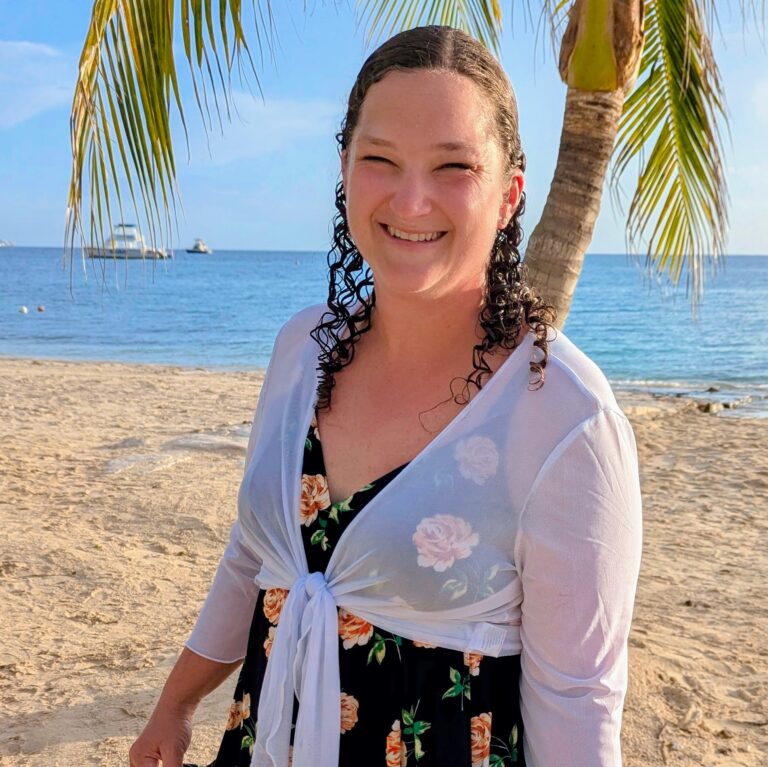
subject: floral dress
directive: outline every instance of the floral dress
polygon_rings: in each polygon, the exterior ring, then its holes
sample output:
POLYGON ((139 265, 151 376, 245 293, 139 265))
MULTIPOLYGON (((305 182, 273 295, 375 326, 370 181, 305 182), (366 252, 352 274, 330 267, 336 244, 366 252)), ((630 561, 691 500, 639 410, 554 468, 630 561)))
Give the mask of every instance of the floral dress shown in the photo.
MULTIPOLYGON (((387 632, 339 608, 338 617, 341 712, 340 767, 504 767, 524 765, 519 701, 520 655, 495 658, 427 645, 387 632)), ((346 527, 359 511, 405 468, 405 464, 366 485, 345 500, 331 505, 317 423, 313 418, 306 440, 303 460, 300 517, 302 536, 310 572, 326 570, 332 551, 346 527)), ((260 591, 251 625, 246 658, 241 669, 217 758, 208 767, 249 767, 254 743, 259 697, 276 628, 288 590, 273 588, 260 591)), ((294 701, 294 725, 299 702, 294 701)))

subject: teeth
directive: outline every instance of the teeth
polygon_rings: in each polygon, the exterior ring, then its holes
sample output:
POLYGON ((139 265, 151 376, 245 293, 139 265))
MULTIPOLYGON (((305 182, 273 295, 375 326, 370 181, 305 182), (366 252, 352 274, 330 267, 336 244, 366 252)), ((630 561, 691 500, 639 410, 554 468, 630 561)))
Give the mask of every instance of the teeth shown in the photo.
POLYGON ((394 228, 390 226, 386 226, 390 235, 398 238, 415 242, 432 241, 440 237, 442 233, 440 232, 410 234, 394 228))

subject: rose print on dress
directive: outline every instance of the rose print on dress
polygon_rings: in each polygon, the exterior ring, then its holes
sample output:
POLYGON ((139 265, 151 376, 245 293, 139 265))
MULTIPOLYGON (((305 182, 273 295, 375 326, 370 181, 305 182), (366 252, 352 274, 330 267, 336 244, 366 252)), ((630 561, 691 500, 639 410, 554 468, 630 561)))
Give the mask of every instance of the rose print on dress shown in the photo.
POLYGON ((490 761, 491 731, 491 724, 492 720, 491 713, 481 713, 480 715, 471 718, 471 743, 472 767, 489 767, 490 761))
POLYGON ((490 438, 481 436, 472 436, 465 440, 460 440, 454 450, 454 458, 457 462, 460 474, 465 478, 469 479, 477 484, 482 485, 497 472, 499 460, 498 452, 495 444, 490 438))
POLYGON ((340 607, 338 611, 339 627, 339 633, 344 649, 349 649, 356 645, 366 645, 373 635, 373 626, 366 621, 348 612, 340 607))
POLYGON ((331 505, 329 492, 326 478, 321 474, 311 475, 303 474, 301 484, 300 513, 300 520, 302 525, 309 526, 314 522, 317 517, 319 510, 327 508, 331 505))
POLYGON ((266 590, 263 602, 263 610, 265 615, 272 625, 277 625, 284 604, 288 594, 288 590, 283 588, 271 588, 266 590))
POLYGON ((268 635, 263 644, 265 652, 266 657, 268 658, 271 652, 272 647, 276 630, 274 626, 269 627, 268 635))
POLYGON ((225 729, 229 731, 238 728, 242 728, 244 720, 250 718, 250 694, 246 693, 241 701, 235 701, 230 705, 226 727, 225 729))
POLYGON ((443 572, 454 565, 455 560, 468 558, 472 552, 472 548, 480 542, 478 534, 472 531, 471 525, 464 519, 448 514, 438 514, 432 517, 423 518, 411 538, 418 551, 418 565, 422 567, 431 567, 438 572, 443 572))
POLYGON ((406 746, 401 737, 401 727, 399 719, 394 721, 390 732, 386 739, 386 767, 406 767, 407 763, 407 751, 406 746))
POLYGON ((480 672, 480 665, 483 655, 479 653, 465 652, 464 655, 464 664, 468 667, 470 676, 478 676, 480 672))
POLYGON ((359 702, 355 697, 343 692, 341 694, 341 733, 344 733, 352 729, 358 721, 358 714, 359 702))

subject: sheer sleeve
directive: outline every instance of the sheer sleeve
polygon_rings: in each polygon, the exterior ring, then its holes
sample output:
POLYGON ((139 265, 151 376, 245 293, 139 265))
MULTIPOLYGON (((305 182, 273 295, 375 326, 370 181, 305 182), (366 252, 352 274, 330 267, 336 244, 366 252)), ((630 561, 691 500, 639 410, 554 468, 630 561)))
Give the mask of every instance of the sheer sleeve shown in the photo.
POLYGON ((192 633, 186 643, 186 647, 201 656, 223 663, 231 663, 242 659, 246 653, 250 626, 259 590, 254 580, 261 566, 260 561, 249 551, 241 540, 239 523, 235 522, 231 529, 230 540, 218 567, 214 580, 192 633))
MULTIPOLYGON (((246 654, 250 625, 258 596, 259 588, 254 579, 261 568, 262 562, 249 548, 243 539, 239 522, 235 521, 231 529, 230 539, 217 569, 213 582, 193 630, 184 646, 199 655, 218 662, 229 663, 243 659, 246 654)), ((272 377, 271 373, 280 338, 279 333, 258 399, 246 450, 245 469, 249 465, 258 435, 272 377)))
POLYGON ((620 730, 623 705, 627 684, 627 644, 640 561, 642 528, 640 489, 635 438, 629 420, 618 410, 602 409, 576 426, 550 454, 538 474, 523 509, 517 537, 515 555, 523 589, 521 628, 521 673, 520 688, 526 762, 533 767, 621 767, 620 730))

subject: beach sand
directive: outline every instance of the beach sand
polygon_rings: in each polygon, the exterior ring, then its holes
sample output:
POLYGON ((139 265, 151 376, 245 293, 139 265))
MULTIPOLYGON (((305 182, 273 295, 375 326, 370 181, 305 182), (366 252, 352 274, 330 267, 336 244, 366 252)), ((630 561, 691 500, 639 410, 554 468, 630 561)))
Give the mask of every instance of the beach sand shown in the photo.
MULTIPOLYGON (((127 766, 127 750, 149 715, 162 684, 199 611, 234 517, 247 432, 261 383, 260 374, 117 364, 0 359, 0 764, 18 766, 127 766)), ((630 644, 630 682, 623 733, 625 766, 768 765, 768 421, 720 418, 681 401, 647 399, 620 400, 634 426, 639 449, 645 516, 643 561, 630 644)), ((204 764, 215 755, 235 681, 233 676, 201 706, 188 759, 204 764)))

